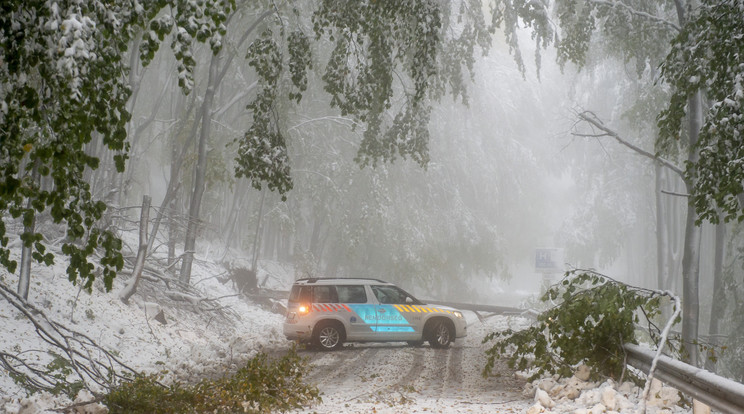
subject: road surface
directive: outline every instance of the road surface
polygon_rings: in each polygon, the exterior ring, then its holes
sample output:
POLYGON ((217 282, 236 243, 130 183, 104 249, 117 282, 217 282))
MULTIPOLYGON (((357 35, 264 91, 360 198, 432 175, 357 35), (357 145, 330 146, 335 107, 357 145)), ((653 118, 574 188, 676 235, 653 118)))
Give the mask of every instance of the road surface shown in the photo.
POLYGON ((448 349, 432 349, 426 344, 420 347, 411 347, 404 343, 370 344, 348 344, 342 349, 334 352, 300 351, 300 355, 307 357, 313 367, 307 380, 316 385, 322 393, 323 402, 299 412, 306 413, 318 412, 365 413, 437 413, 520 412, 532 404, 532 398, 523 396, 524 383, 502 362, 497 364, 491 377, 483 378, 481 374, 486 358, 484 353, 488 346, 481 343, 483 335, 496 329, 503 329, 514 323, 513 319, 497 315, 481 323, 474 315, 467 315, 469 322, 469 336, 459 340, 448 349))

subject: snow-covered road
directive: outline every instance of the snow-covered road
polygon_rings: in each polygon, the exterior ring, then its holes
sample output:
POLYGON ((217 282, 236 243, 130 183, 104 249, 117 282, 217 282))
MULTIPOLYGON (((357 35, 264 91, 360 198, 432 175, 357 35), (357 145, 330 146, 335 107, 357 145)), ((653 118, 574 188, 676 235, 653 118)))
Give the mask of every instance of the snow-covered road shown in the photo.
POLYGON ((485 331, 493 329, 490 323, 483 323, 472 317, 469 336, 457 341, 448 350, 432 349, 426 344, 420 347, 411 347, 404 343, 380 344, 349 344, 338 352, 301 351, 302 356, 308 357, 313 367, 309 380, 317 385, 323 394, 323 402, 302 412, 387 413, 411 413, 424 412, 447 413, 496 412, 520 412, 533 404, 532 398, 523 396, 524 381, 517 379, 505 365, 498 365, 493 376, 485 378, 480 374, 485 364, 485 345, 480 344, 485 331))

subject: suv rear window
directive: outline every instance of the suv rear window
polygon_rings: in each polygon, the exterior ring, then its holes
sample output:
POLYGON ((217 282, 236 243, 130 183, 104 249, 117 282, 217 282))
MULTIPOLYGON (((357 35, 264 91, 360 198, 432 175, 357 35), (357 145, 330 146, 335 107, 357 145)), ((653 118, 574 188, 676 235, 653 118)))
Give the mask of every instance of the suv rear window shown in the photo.
POLYGON ((367 303, 367 298, 364 286, 360 285, 343 285, 337 286, 338 298, 340 303, 367 303))
POLYGON ((313 303, 338 303, 338 297, 335 286, 312 286, 313 292, 313 303))

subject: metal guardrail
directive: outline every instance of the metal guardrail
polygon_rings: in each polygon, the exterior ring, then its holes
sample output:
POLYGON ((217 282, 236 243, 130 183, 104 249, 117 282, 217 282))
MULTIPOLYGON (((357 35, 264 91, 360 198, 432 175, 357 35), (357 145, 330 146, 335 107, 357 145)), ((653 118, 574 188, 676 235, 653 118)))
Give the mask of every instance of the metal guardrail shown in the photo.
MULTIPOLYGON (((718 376, 708 371, 662 355, 657 362, 654 377, 664 382, 721 412, 735 414, 744 413, 744 385, 729 379, 718 376)), ((631 344, 624 345, 628 358, 628 364, 647 373, 655 355, 655 351, 631 344)))
POLYGON ((505 315, 519 315, 525 313, 524 309, 503 306, 487 305, 461 303, 446 301, 442 301, 426 300, 422 299, 421 301, 427 304, 435 305, 448 306, 461 310, 466 310, 476 312, 487 312, 505 315))

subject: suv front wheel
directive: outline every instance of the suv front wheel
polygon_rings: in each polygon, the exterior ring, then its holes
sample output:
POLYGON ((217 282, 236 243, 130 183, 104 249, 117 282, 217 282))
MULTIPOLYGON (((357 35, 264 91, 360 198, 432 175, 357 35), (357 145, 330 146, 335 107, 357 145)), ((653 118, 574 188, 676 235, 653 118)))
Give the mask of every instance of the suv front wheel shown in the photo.
POLYGON ((434 319, 427 324, 425 331, 427 340, 432 348, 447 348, 454 339, 454 327, 452 326, 452 322, 446 319, 434 319))
POLYGON ((345 338, 343 327, 339 323, 332 321, 323 321, 318 323, 313 332, 313 344, 322 350, 335 350, 341 347, 345 338))

